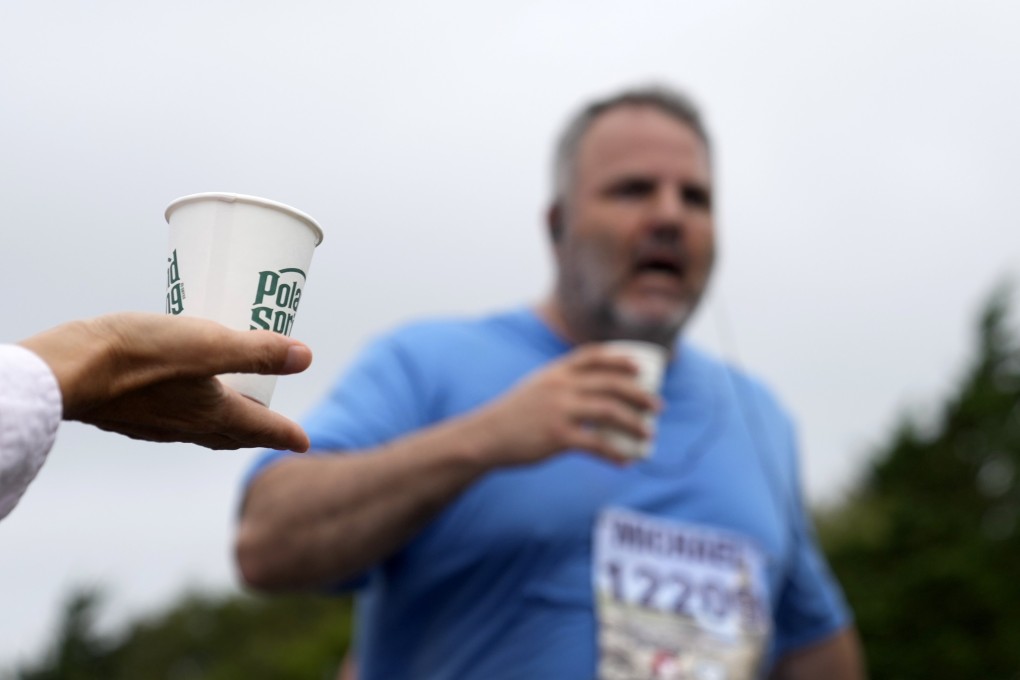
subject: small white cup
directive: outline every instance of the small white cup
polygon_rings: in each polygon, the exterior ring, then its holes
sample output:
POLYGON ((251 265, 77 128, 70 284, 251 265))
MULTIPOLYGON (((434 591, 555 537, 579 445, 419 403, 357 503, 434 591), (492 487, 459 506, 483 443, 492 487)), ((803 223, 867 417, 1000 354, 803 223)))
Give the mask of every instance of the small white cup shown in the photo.
MULTIPOLYGON (((667 350, 660 345, 642 341, 620 340, 606 342, 604 346, 613 351, 625 355, 635 363, 638 368, 638 373, 635 378, 641 389, 652 394, 657 394, 660 389, 668 356, 667 350)), ((643 440, 621 431, 611 428, 605 428, 601 434, 616 448, 630 458, 639 459, 648 458, 652 448, 652 439, 643 440)), ((655 414, 649 411, 645 416, 645 424, 654 430, 655 414)))
MULTIPOLYGON (((228 193, 202 193, 178 198, 167 207, 165 214, 169 227, 166 308, 167 314, 179 314, 210 319, 237 330, 270 330, 290 336, 314 249, 323 239, 322 229, 311 217, 291 207, 261 198, 228 193)), ((276 377, 253 374, 228 374, 219 377, 223 382, 268 407, 275 387, 276 377)))

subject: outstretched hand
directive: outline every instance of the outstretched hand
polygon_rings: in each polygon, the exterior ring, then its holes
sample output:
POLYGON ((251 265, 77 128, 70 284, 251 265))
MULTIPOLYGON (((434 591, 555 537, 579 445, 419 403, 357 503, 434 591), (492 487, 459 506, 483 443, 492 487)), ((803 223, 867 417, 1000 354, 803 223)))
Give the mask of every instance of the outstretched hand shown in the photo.
POLYGON ((216 449, 262 447, 306 451, 310 441, 299 425, 224 385, 214 376, 225 373, 295 374, 311 365, 311 351, 304 343, 267 331, 234 331, 212 321, 193 318, 136 313, 121 313, 65 324, 18 343, 36 353, 53 369, 63 395, 63 419, 76 420, 137 439, 165 442, 189 442, 216 449))

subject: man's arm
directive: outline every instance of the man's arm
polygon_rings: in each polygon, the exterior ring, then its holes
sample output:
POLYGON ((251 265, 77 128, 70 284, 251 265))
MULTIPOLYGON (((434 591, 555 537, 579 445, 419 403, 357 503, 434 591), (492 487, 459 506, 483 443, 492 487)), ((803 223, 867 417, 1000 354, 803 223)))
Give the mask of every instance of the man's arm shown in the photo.
POLYGON ((253 587, 270 590, 315 586, 352 577, 402 546, 473 482, 492 469, 535 463, 568 449, 582 449, 620 463, 626 459, 597 434, 597 426, 606 425, 643 437, 650 436, 640 412, 659 408, 657 398, 640 390, 633 378, 636 369, 628 359, 594 346, 578 349, 530 377, 501 398, 474 412, 357 455, 327 455, 285 459, 261 474, 248 489, 236 544, 237 561, 244 580, 253 587))
POLYGON ((770 680, 863 680, 866 676, 863 658, 856 630, 852 628, 847 628, 822 641, 787 655, 778 661, 770 676, 770 680))

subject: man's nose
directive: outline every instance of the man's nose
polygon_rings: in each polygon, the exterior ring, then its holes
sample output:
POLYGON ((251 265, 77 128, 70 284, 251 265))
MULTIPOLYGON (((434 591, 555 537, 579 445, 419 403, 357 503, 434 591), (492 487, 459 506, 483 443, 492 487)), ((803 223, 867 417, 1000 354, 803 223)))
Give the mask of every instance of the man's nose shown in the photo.
POLYGON ((650 230, 659 238, 679 238, 682 231, 685 217, 685 207, 680 195, 674 188, 663 185, 658 188, 654 194, 651 205, 648 225, 650 230))

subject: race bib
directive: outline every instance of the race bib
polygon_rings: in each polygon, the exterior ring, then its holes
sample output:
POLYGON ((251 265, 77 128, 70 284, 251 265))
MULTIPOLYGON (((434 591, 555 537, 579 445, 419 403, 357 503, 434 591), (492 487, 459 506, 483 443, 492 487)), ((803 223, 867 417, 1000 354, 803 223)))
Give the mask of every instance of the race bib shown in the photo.
POLYGON ((751 680, 758 676, 766 650, 771 628, 763 555, 749 538, 709 527, 666 520, 622 509, 608 509, 601 514, 595 527, 593 573, 599 630, 599 680, 751 680))

